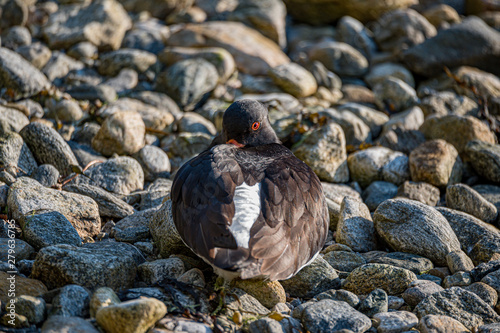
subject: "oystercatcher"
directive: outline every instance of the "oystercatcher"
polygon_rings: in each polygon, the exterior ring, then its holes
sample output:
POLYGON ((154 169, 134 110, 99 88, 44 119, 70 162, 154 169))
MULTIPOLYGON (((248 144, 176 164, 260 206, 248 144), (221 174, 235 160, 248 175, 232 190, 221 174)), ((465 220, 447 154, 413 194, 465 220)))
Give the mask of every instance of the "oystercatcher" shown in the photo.
POLYGON ((217 274, 228 280, 238 277, 243 279, 256 278, 279 280, 290 278, 314 259, 325 243, 329 222, 329 216, 321 184, 315 173, 303 162, 294 156, 290 150, 281 144, 270 124, 267 109, 255 100, 240 100, 232 104, 223 114, 223 128, 221 134, 214 140, 209 148, 184 164, 174 178, 172 189, 172 209, 175 226, 186 245, 212 266, 217 274))

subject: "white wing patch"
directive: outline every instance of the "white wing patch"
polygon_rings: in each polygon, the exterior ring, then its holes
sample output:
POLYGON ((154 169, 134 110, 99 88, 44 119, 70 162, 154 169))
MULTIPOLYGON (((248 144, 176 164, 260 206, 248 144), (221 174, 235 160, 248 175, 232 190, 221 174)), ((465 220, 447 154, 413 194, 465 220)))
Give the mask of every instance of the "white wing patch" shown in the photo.
POLYGON ((236 187, 233 200, 235 207, 235 214, 232 220, 232 224, 229 228, 235 239, 239 247, 248 248, 251 228, 259 216, 261 210, 260 191, 261 187, 260 183, 250 186, 244 183, 236 187))

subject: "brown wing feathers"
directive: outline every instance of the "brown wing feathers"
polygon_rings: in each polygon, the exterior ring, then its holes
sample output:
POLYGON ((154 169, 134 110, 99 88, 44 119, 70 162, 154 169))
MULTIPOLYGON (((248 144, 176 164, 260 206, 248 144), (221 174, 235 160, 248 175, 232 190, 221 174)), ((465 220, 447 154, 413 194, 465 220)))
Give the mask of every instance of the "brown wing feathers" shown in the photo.
POLYGON ((179 171, 172 187, 173 199, 173 211, 176 224, 188 246, 220 268, 232 270, 240 270, 243 278, 267 274, 271 280, 287 278, 309 261, 320 249, 325 240, 328 221, 328 215, 324 205, 321 185, 318 179, 308 167, 283 146, 277 144, 273 144, 251 150, 228 148, 224 145, 215 147, 187 163, 179 171), (235 240, 228 228, 235 213, 233 199, 235 188, 244 182, 248 185, 261 184, 261 213, 250 231, 249 249, 238 248, 235 240), (253 154, 249 159, 245 154, 253 154), (179 223, 184 224, 180 229, 179 223))
POLYGON ((236 185, 232 178, 241 178, 241 176, 234 176, 233 173, 237 172, 237 164, 228 156, 224 159, 218 154, 213 154, 208 151, 186 163, 178 172, 172 187, 172 208, 177 229, 188 246, 198 254, 212 262, 215 258, 214 247, 221 247, 231 249, 237 249, 237 244, 228 227, 234 215, 234 205, 232 201, 236 185), (225 169, 227 172, 218 172, 225 169))
POLYGON ((280 164, 269 166, 266 170, 266 174, 262 183, 262 211, 263 219, 252 228, 255 232, 250 243, 252 257, 262 260, 261 273, 265 275, 269 275, 271 279, 284 279, 294 273, 310 260, 320 249, 326 237, 326 230, 325 225, 328 221, 323 208, 325 203, 320 199, 322 189, 318 179, 306 165, 292 155, 280 160, 280 164))

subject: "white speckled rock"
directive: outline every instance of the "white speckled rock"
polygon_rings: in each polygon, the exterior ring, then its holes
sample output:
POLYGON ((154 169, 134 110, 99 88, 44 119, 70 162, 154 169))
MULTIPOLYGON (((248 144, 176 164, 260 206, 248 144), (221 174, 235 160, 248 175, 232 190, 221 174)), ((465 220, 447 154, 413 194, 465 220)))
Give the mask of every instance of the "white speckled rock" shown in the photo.
POLYGON ((43 44, 39 42, 36 42, 29 45, 22 46, 16 49, 16 53, 20 54, 34 66, 39 69, 43 68, 48 61, 51 57, 52 52, 48 47, 43 44))
MULTIPOLYGON (((3 122, 7 125, 7 129, 11 131, 18 132, 24 127, 29 124, 29 120, 25 113, 21 111, 14 108, 11 108, 0 105, 0 116, 3 122)), ((2 133, 3 136, 8 133, 2 133)), ((5 132, 5 129, 2 131, 5 132)))
POLYGON ((392 312, 387 312, 379 313, 374 315, 375 325, 373 326, 377 327, 377 332, 382 333, 396 333, 400 332, 407 331, 414 327, 418 324, 418 319, 416 315, 410 312, 406 311, 396 311, 392 312))
POLYGON ((446 219, 435 209, 416 201, 404 199, 389 199, 384 202, 378 207, 373 216, 375 227, 379 235, 393 248, 398 251, 412 253, 420 255, 430 259, 436 264, 446 266, 446 256, 449 252, 460 250, 460 244, 453 230, 446 219))
MULTIPOLYGON (((42 210, 41 212, 25 215, 19 220, 19 224, 24 228, 24 239, 35 248, 38 250, 44 247, 59 244, 66 244, 78 246, 82 245, 82 238, 76 229, 68 219, 58 211, 42 210)), ((94 228, 93 233, 96 233, 98 228, 94 228)), ((87 234, 85 233, 80 229, 81 234, 87 234)), ((88 237, 92 234, 87 233, 88 237)))
POLYGON ((397 127, 401 128, 407 131, 414 130, 418 130, 424 121, 424 116, 423 112, 421 108, 417 106, 414 106, 410 108, 402 111, 394 115, 384 124, 382 136, 386 132, 397 127))
POLYGON ((374 28, 374 36, 380 48, 385 51, 397 53, 414 45, 417 45, 423 42, 428 38, 435 36, 437 32, 434 26, 428 22, 426 18, 416 11, 412 9, 397 9, 399 10, 390 11, 379 17, 374 28))
POLYGON ((462 116, 469 115, 477 115, 478 110, 478 106, 476 102, 467 96, 459 95, 453 92, 447 91, 442 91, 422 98, 419 105, 426 117, 434 115, 442 115, 453 114, 462 116))
POLYGON ((228 14, 228 20, 242 22, 251 27, 257 30, 265 36, 276 42, 281 48, 286 48, 286 34, 285 29, 286 15, 287 13, 285 4, 281 1, 273 0, 258 0, 256 1, 247 1, 239 2, 234 11, 230 11, 228 14))
POLYGON ((243 320, 255 318, 257 316, 267 315, 271 312, 265 307, 254 297, 241 289, 237 288, 232 288, 229 293, 225 296, 226 308, 228 317, 231 318, 236 311, 242 310, 241 312, 243 320))
POLYGON ((42 69, 43 73, 46 75, 49 80, 58 84, 70 71, 77 71, 82 70, 86 67, 83 63, 73 58, 68 56, 64 53, 59 51, 55 51, 51 53, 51 57, 47 63, 42 69))
POLYGON ((21 175, 25 174, 27 176, 32 174, 37 169, 37 163, 33 155, 21 136, 13 131, 0 136, 0 167, 5 168, 9 171, 15 173, 12 175, 21 175))
POLYGON ((428 296, 436 292, 442 291, 444 290, 441 286, 434 282, 426 280, 414 280, 410 285, 408 289, 406 289, 402 295, 402 297, 405 301, 411 308, 415 306, 428 296))
POLYGON ((293 153, 300 159, 310 166, 320 179, 329 182, 338 182, 340 183, 349 181, 349 170, 347 166, 347 157, 344 132, 340 126, 332 122, 330 122, 324 126, 307 134, 305 140, 295 147, 292 148, 293 153))
POLYGON ((427 297, 417 305, 414 311, 420 319, 428 314, 437 315, 445 315, 453 318, 457 320, 469 329, 472 329, 484 324, 494 323, 500 321, 500 316, 487 304, 478 296, 471 292, 465 290, 459 287, 453 287, 443 291, 437 292, 427 297))
POLYGON ((181 282, 201 288, 205 288, 206 284, 205 282, 205 278, 202 271, 200 269, 196 268, 192 268, 184 273, 180 276, 179 276, 177 280, 181 282))
POLYGON ((166 258, 173 254, 184 253, 190 253, 191 251, 183 242, 173 222, 172 212, 171 208, 172 204, 171 200, 167 200, 156 212, 151 219, 150 224, 150 231, 153 239, 159 251, 160 256, 166 258))
POLYGON ((409 179, 409 174, 408 157, 400 152, 396 152, 384 147, 372 147, 349 155, 347 160, 352 179, 359 182, 361 186, 365 187, 374 181, 379 180, 384 180, 398 185, 409 179))
POLYGON ((494 288, 483 282, 477 282, 473 283, 469 286, 463 288, 474 293, 477 295, 489 305, 493 308, 496 306, 498 299, 498 294, 496 290, 494 288))
POLYGON ((500 258, 500 233, 498 229, 492 225, 482 221, 469 214, 443 207, 435 208, 446 218, 460 242, 463 250, 472 260, 476 265, 483 261, 487 262, 495 259, 500 258))
POLYGON ((51 289, 59 288, 69 284, 76 284, 92 290, 105 286, 118 290, 132 288, 136 275, 137 265, 145 261, 140 252, 130 244, 114 242, 99 242, 97 243, 88 243, 80 247, 62 244, 46 247, 39 251, 35 260, 32 273, 33 277, 42 281, 51 289))
POLYGON ((363 191, 362 196, 364 202, 368 207, 371 211, 375 211, 378 206, 383 202, 388 199, 392 199, 396 196, 398 187, 390 182, 382 181, 374 181, 363 191))
POLYGON ((33 154, 36 160, 40 164, 53 164, 64 177, 72 173, 71 165, 78 165, 78 162, 70 147, 60 134, 54 129, 40 122, 33 122, 23 128, 20 132, 21 135, 33 154))
POLYGON ((178 258, 170 258, 166 259, 160 259, 153 261, 144 263, 138 266, 138 274, 141 280, 145 282, 149 285, 153 285, 159 282, 165 278, 173 278, 175 279, 185 272, 184 264, 182 260, 178 258))
POLYGON ((358 310, 366 315, 371 318, 376 314, 383 313, 388 311, 388 296, 386 292, 382 289, 377 288, 369 293, 366 298, 363 299, 360 303, 358 310))
POLYGON ((309 265, 300 270, 296 275, 289 279, 281 281, 281 283, 285 289, 291 296, 298 297, 313 297, 318 294, 327 290, 339 288, 340 280, 335 270, 329 265, 327 261, 320 257, 318 257, 309 265))
POLYGON ((341 112, 345 110, 351 112, 361 119, 365 124, 369 126, 373 137, 378 137, 382 129, 383 125, 389 121, 389 117, 384 113, 371 108, 362 104, 354 103, 347 103, 338 107, 337 110, 341 112))
POLYGON ((323 259, 329 263, 334 269, 340 272, 350 272, 360 266, 366 264, 366 259, 358 253, 351 251, 335 250, 337 251, 330 251, 323 256, 323 259))
POLYGON ((319 294, 315 296, 315 299, 320 300, 325 299, 329 299, 337 301, 343 301, 347 303, 352 307, 357 308, 360 302, 360 300, 357 295, 353 293, 343 289, 337 290, 332 289, 319 294))
POLYGON ((83 195, 50 189, 43 186, 31 178, 21 177, 10 188, 8 200, 9 211, 14 219, 28 223, 30 216, 35 212, 39 212, 58 211, 68 219, 75 228, 82 239, 95 236, 100 232, 101 222, 97 205, 93 199, 83 195))
POLYGON ((368 60, 375 54, 377 50, 377 46, 373 39, 372 33, 359 21, 355 18, 347 15, 343 16, 338 20, 336 28, 336 38, 337 40, 348 44, 352 46, 357 50, 363 54, 368 60))
POLYGON ((74 185, 71 183, 62 187, 66 191, 76 193, 87 196, 95 200, 99 207, 99 212, 101 216, 105 217, 124 218, 133 214, 134 214, 134 208, 119 198, 101 187, 83 183, 82 184, 74 185))
POLYGON ((153 181, 159 177, 167 177, 170 175, 171 167, 170 161, 167 154, 161 148, 151 145, 146 145, 138 152, 133 156, 141 165, 144 172, 144 176, 146 181, 153 181))
POLYGON ((491 222, 495 221, 498 215, 497 208, 483 197, 476 191, 470 187, 464 184, 457 184, 446 187, 446 203, 447 207, 465 212, 474 216, 486 222, 491 222))
POLYGON ((194 133, 197 132, 201 132, 212 136, 217 134, 217 130, 212 122, 208 120, 199 114, 194 112, 184 112, 181 118, 176 121, 175 123, 178 132, 190 132, 194 133))
POLYGON ((465 152, 474 169, 477 173, 494 182, 500 182, 500 145, 491 143, 484 142, 477 140, 471 140, 465 147, 465 152))
POLYGON ((49 107, 54 116, 59 120, 63 122, 74 122, 80 120, 83 116, 83 112, 81 108, 78 103, 74 100, 63 99, 57 102, 50 103, 49 107))
POLYGON ((448 276, 444 278, 442 283, 443 287, 447 289, 455 286, 456 287, 464 287, 468 286, 472 283, 472 279, 469 273, 460 271, 448 276))
POLYGON ((361 144, 365 142, 372 142, 372 134, 370 131, 370 127, 359 117, 354 113, 348 110, 338 111, 335 109, 327 109, 319 113, 325 116, 329 119, 341 126, 344 132, 346 139, 346 144, 356 146, 361 144))
POLYGON ((360 252, 368 252, 376 249, 375 230, 374 226, 368 207, 358 200, 349 197, 345 197, 341 206, 341 215, 337 226, 336 241, 339 243, 349 246, 353 251, 360 252))
POLYGON ((446 257, 449 269, 452 274, 460 271, 465 272, 470 272, 474 267, 474 265, 472 261, 467 255, 467 254, 462 251, 453 251, 449 253, 448 253, 446 257))
POLYGON ((59 293, 54 297, 51 303, 52 307, 49 315, 60 315, 69 317, 72 316, 84 317, 88 316, 89 303, 90 299, 90 295, 87 289, 78 285, 70 284, 61 288, 59 293))
POLYGON ((77 185, 81 183, 88 184, 101 187, 106 190, 117 194, 126 195, 136 190, 143 189, 144 183, 144 173, 141 166, 137 160, 127 156, 122 156, 110 159, 103 163, 95 164, 84 172, 87 177, 80 175, 70 183, 77 185))
POLYGON ((475 16, 467 17, 462 23, 455 24, 448 29, 441 29, 437 35, 424 41, 423 43, 414 46, 405 51, 402 59, 404 63, 411 71, 420 75, 433 76, 440 74, 444 66, 451 68, 463 65, 473 66, 488 71, 497 75, 500 73, 496 64, 499 54, 497 46, 500 41, 497 31, 490 27, 482 20, 475 16), (467 41, 469 47, 465 51, 463 48, 464 41, 467 41))
POLYGON ((42 185, 49 188, 57 186, 59 180, 60 174, 58 170, 51 164, 42 164, 34 171, 31 177, 36 180, 42 185))
POLYGON ((329 331, 333 332, 342 329, 347 329, 353 332, 360 333, 365 332, 371 325, 370 319, 347 304, 347 302, 330 300, 326 299, 315 303, 305 308, 302 317, 302 322, 306 330, 312 333, 328 332, 329 331))

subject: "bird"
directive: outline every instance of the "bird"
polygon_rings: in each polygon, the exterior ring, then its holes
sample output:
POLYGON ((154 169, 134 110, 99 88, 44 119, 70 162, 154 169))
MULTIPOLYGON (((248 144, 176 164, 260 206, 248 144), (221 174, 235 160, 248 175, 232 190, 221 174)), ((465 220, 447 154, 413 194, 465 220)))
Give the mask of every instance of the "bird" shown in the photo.
POLYGON ((266 107, 256 100, 243 99, 231 104, 223 114, 222 130, 207 149, 184 164, 177 172, 174 178, 171 193, 173 222, 182 240, 193 252, 213 267, 216 274, 228 281, 238 278, 247 279, 285 280, 292 277, 315 259, 326 241, 329 223, 328 209, 320 180, 310 167, 298 158, 281 143, 271 125, 266 107))

